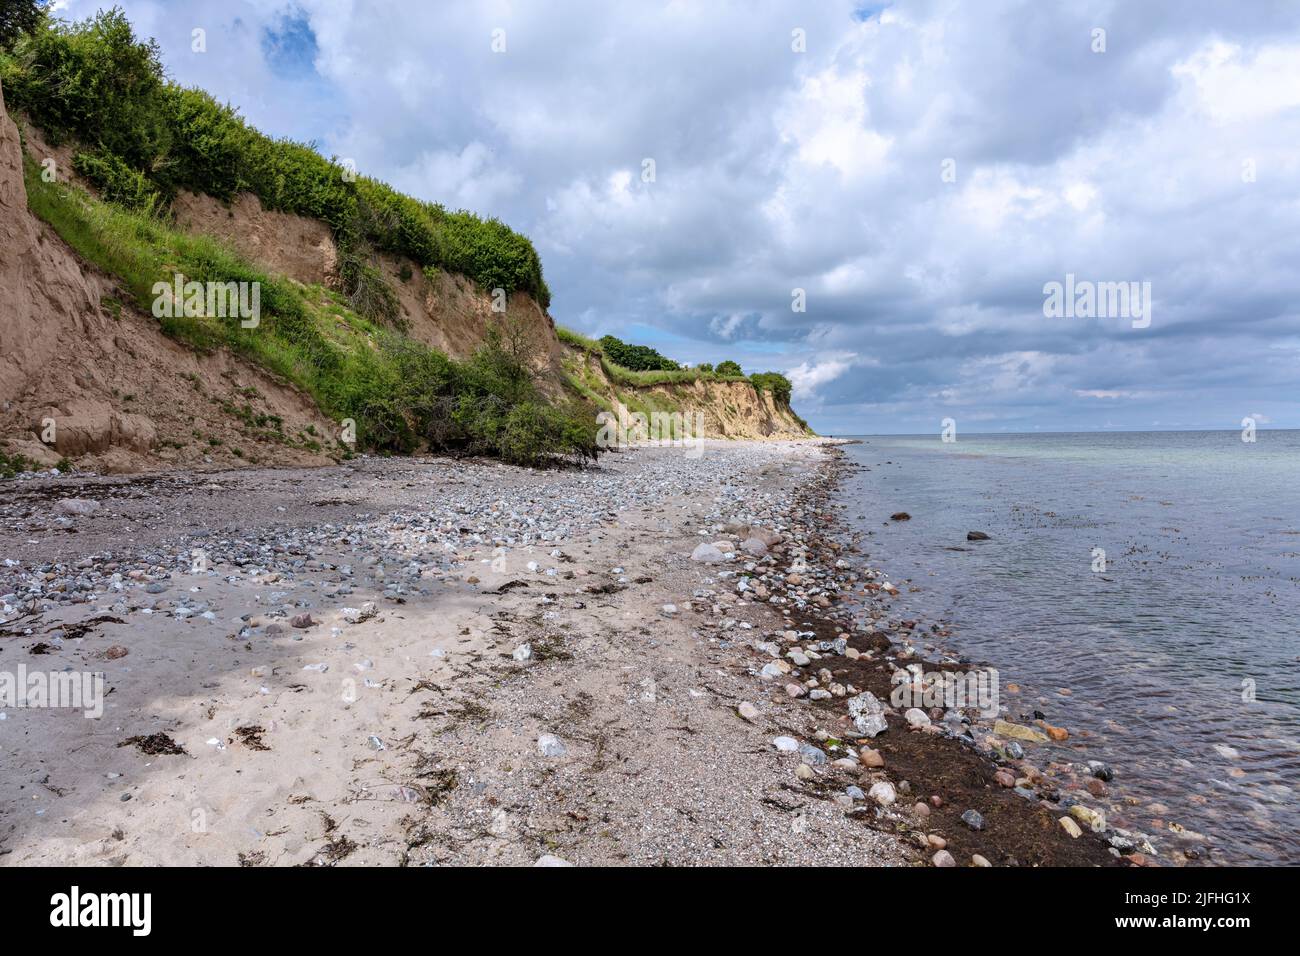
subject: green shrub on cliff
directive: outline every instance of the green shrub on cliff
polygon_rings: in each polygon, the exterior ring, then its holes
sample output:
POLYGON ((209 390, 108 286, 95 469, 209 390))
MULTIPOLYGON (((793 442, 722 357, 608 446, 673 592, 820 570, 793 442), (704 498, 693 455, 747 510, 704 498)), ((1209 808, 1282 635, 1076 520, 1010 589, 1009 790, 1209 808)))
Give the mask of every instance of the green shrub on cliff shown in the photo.
POLYGON ((680 364, 666 357, 651 347, 626 343, 611 335, 605 335, 600 340, 599 344, 604 355, 614 364, 633 371, 676 371, 681 369, 680 364))
POLYGON ((105 199, 150 216, 158 214, 165 204, 162 194, 153 185, 148 178, 110 153, 91 153, 82 151, 74 154, 73 165, 75 170, 98 188, 105 199))
POLYGON ((750 381, 759 389, 770 392, 778 403, 787 406, 791 403, 792 383, 782 374, 775 372, 766 372, 764 373, 756 373, 750 376, 750 381))
POLYGON ((36 29, 40 23, 43 15, 42 0, 0 0, 0 51, 9 49, 23 35, 36 29))
POLYGON ((242 191, 252 191, 267 208, 320 219, 330 224, 342 250, 364 242, 376 249, 408 256, 422 266, 463 273, 483 288, 527 292, 545 308, 551 303, 539 257, 530 241, 495 219, 484 220, 466 211, 449 212, 439 204, 419 201, 322 156, 312 145, 272 138, 247 125, 234 107, 220 104, 201 90, 180 87, 165 80, 156 42, 137 40, 125 15, 115 8, 74 24, 48 17, 15 43, 12 56, 0 58, 0 77, 12 107, 26 111, 55 143, 76 140, 107 164, 121 164, 144 176, 165 199, 182 188, 229 200, 242 191))
POLYGON ((18 39, 2 78, 10 106, 26 110, 57 144, 73 138, 113 154, 140 170, 163 154, 170 141, 166 115, 159 105, 164 83, 158 44, 137 42, 125 16, 116 9, 74 26, 47 16, 32 32, 18 39))

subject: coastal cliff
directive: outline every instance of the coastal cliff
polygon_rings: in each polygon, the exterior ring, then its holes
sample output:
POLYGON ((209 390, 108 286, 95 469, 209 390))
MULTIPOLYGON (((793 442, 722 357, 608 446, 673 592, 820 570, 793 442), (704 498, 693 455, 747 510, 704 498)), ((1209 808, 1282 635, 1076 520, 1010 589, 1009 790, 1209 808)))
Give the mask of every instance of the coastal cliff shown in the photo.
MULTIPOLYGON (((633 372, 573 344, 553 320, 539 258, 529 241, 502 224, 415 199, 343 168, 303 145, 268 138, 202 92, 171 87, 160 72, 123 93, 132 106, 130 119, 149 114, 177 131, 139 156, 129 140, 100 134, 114 127, 112 99, 86 101, 87 117, 49 104, 71 96, 55 62, 0 61, 0 209, 4 213, 0 271, 0 472, 56 467, 117 474, 161 469, 326 464, 364 453, 403 454, 434 452, 485 455, 527 465, 595 458, 599 416, 677 415, 700 438, 797 438, 812 434, 781 394, 743 376, 677 368, 665 376, 633 372), (227 290, 240 315, 224 311, 227 290)), ((114 57, 149 56, 147 47, 97 21, 79 28, 114 57)))

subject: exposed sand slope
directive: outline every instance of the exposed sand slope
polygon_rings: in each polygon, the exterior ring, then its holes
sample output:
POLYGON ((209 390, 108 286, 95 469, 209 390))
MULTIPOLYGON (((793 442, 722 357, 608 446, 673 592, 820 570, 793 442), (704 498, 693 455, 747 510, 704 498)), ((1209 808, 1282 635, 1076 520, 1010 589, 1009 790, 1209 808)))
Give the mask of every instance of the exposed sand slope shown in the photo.
MULTIPOLYGON (((480 290, 466 277, 432 269, 428 275, 412 259, 379 253, 372 260, 396 294, 406 332, 414 339, 459 359, 468 358, 482 343, 491 324, 502 321, 519 325, 533 349, 535 367, 552 385, 558 382, 559 344, 551 317, 525 292, 504 297, 504 312, 494 312, 491 291, 480 290)), ((265 209, 252 193, 243 193, 227 206, 210 196, 181 191, 173 205, 178 226, 218 237, 265 270, 291 277, 299 282, 339 289, 338 251, 327 223, 291 214, 265 209)))
POLYGON ((694 428, 696 414, 703 415, 705 437, 743 439, 798 439, 807 437, 807 433, 788 407, 779 406, 769 392, 758 390, 747 382, 710 381, 700 380, 688 383, 635 387, 616 385, 607 376, 598 357, 574 347, 566 347, 568 366, 586 386, 610 403, 617 414, 627 414, 641 407, 663 408, 682 411, 694 428))
MULTIPOLYGON (((324 463, 330 459, 247 428, 249 415, 278 416, 283 434, 292 437, 308 426, 325 435, 336 430, 307 397, 255 367, 225 352, 202 356, 164 336, 154 319, 124 307, 111 279, 86 266, 51 229, 28 212, 18 128, 5 113, 0 90, 0 446, 49 466, 68 456, 84 468, 107 472, 129 472, 154 467, 236 464, 242 461, 272 460, 286 464, 324 463), (47 420, 54 421, 53 440, 45 442, 47 420)), ((34 138, 28 145, 39 150, 41 141, 34 138)))

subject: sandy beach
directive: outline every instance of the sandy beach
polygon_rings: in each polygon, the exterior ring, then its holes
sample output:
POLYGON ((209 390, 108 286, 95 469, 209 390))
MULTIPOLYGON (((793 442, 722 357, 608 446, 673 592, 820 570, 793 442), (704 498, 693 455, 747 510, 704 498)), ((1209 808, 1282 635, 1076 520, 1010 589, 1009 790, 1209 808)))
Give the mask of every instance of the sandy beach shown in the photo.
POLYGON ((40 479, 13 483, 3 505, 0 671, 103 672, 106 692, 98 720, 69 708, 5 708, 0 796, 0 862, 7 864, 202 865, 663 864, 901 865, 933 862, 939 850, 959 865, 1111 862, 1114 856, 1091 834, 1072 840, 1044 808, 998 787, 992 762, 935 725, 916 728, 886 705, 880 732, 865 736, 845 705, 869 687, 888 705, 890 642, 844 599, 888 601, 860 560, 828 537, 836 451, 824 442, 714 442, 696 456, 683 447, 644 447, 602 457, 598 469, 537 471, 446 459, 360 460, 336 468, 40 479), (976 831, 959 816, 975 808, 985 822, 976 831))
POLYGON ((669 447, 608 456, 594 472, 537 472, 447 461, 370 461, 323 471, 269 471, 27 483, 6 498, 4 556, 22 563, 5 569, 5 592, 71 595, 0 645, 4 668, 103 670, 109 691, 101 720, 66 710, 9 709, 4 717, 1 861, 16 863, 356 864, 531 863, 548 854, 577 863, 899 863, 906 859, 896 841, 856 825, 837 805, 794 794, 793 757, 774 751, 763 720, 753 724, 736 717, 736 701, 754 695, 747 658, 737 647, 766 610, 712 596, 727 618, 688 610, 698 594, 719 590, 714 568, 685 560, 705 530, 736 516, 773 516, 815 465, 816 446, 775 443, 709 449, 697 460, 669 447), (123 740, 166 735, 183 753, 147 753, 123 740), (101 502, 92 515, 65 515, 54 502, 71 497, 101 502), (537 742, 549 733, 564 753, 546 757, 537 742), (206 554, 207 571, 193 573, 196 550, 206 554), (75 623, 109 617, 81 632, 75 623))

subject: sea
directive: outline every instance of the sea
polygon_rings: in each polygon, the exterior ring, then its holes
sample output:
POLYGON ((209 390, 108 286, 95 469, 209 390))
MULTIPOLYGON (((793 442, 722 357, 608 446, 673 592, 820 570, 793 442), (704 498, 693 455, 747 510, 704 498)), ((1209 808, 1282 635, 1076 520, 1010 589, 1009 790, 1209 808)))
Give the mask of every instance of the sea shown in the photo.
POLYGON ((999 695, 1012 712, 1039 710, 1050 724, 1069 729, 1069 740, 1037 746, 1039 761, 1104 761, 1115 771, 1103 803, 1111 825, 1151 834, 1163 860, 1190 864, 1300 864, 1300 431, 1261 429, 1247 442, 1239 431, 1134 432, 928 436, 862 436, 844 452, 865 468, 852 474, 841 490, 844 513, 859 533, 870 562, 901 589, 890 613, 949 631, 940 643, 953 654, 998 669, 1001 685, 1019 684, 1019 695, 999 695), (970 531, 987 533, 988 540, 967 541, 970 531), (890 521, 896 512, 908 512, 910 521, 890 521))

